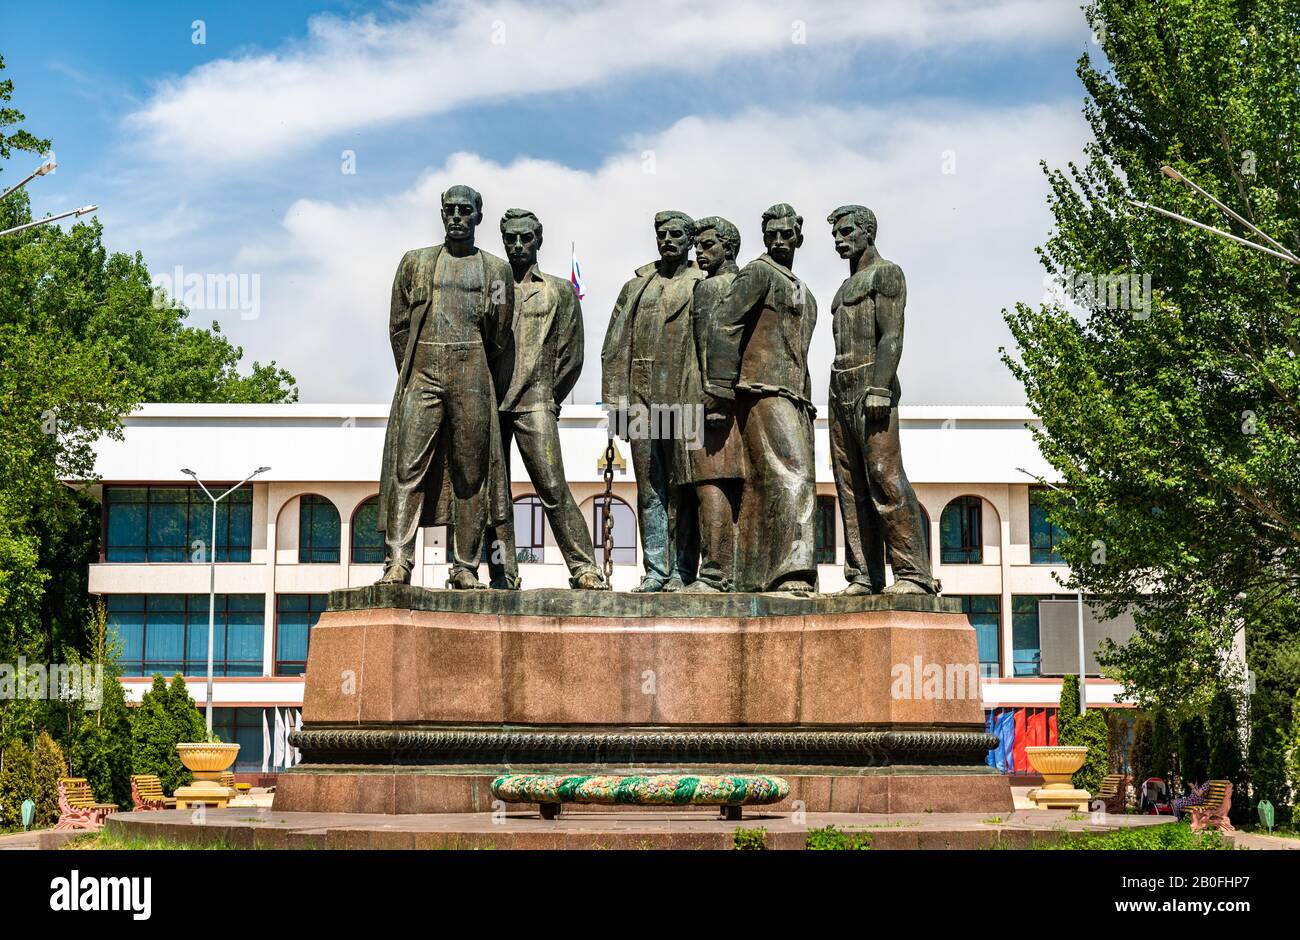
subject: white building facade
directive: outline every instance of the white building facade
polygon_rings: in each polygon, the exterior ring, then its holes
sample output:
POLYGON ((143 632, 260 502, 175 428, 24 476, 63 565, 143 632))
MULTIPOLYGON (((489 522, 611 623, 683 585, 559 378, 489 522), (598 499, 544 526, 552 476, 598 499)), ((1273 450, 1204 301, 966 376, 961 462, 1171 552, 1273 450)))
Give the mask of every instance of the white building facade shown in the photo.
MULTIPOLYGON (((95 491, 104 507, 100 559, 89 568, 89 590, 103 599, 122 644, 123 683, 136 701, 156 674, 185 673, 197 701, 206 675, 211 504, 181 468, 192 468, 213 492, 221 492, 263 465, 271 468, 222 501, 216 543, 215 724, 225 739, 241 742, 240 772, 272 771, 294 761, 283 737, 300 719, 309 629, 324 608, 328 590, 371 583, 380 576, 383 550, 373 523, 387 404, 333 405, 146 405, 125 421, 122 439, 98 442, 95 491)), ((1034 478, 1057 482, 1032 439, 1033 414, 1023 407, 913 406, 900 409, 905 465, 927 519, 932 565, 946 595, 960 596, 979 638, 985 709, 1045 714, 1059 701, 1060 677, 1041 675, 1044 645, 1073 638, 1041 635, 1037 604, 1044 599, 1071 598, 1069 572, 1054 550, 1059 535, 1045 519, 1034 478)), ((607 416, 598 406, 565 406, 561 419, 562 452, 572 491, 599 544, 607 416)), ((517 542, 523 588, 567 587, 569 576, 517 453, 511 459, 517 542)), ((817 547, 821 591, 843 588, 843 544, 824 417, 816 423, 817 547)), ((628 445, 618 440, 614 477, 614 589, 627 591, 640 580, 635 484, 628 445)), ((414 584, 441 588, 447 575, 444 530, 431 527, 418 535, 414 584)), ((1114 705, 1119 686, 1094 676, 1086 687, 1090 703, 1114 705)))

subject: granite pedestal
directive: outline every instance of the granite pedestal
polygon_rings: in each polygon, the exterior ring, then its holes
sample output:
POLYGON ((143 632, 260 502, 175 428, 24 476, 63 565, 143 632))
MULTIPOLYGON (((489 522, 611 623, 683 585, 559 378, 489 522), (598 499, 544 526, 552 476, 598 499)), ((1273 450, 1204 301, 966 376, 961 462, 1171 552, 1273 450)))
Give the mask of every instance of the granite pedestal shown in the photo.
POLYGON ((954 600, 926 596, 796 597, 763 594, 649 595, 558 590, 452 592, 394 584, 331 592, 329 605, 312 632, 301 730, 290 737, 304 761, 279 777, 275 808, 287 811, 411 813, 489 811, 491 779, 500 773, 752 773, 781 775, 792 783, 789 799, 773 808, 847 812, 1010 811, 1009 782, 984 764, 994 740, 984 732, 975 634, 954 600))

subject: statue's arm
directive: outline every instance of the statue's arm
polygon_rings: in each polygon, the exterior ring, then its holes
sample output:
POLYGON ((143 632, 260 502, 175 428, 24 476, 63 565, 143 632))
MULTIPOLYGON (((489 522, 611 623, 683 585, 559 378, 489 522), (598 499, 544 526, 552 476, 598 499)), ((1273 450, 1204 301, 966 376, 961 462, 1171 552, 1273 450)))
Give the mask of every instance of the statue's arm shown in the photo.
POLYGON ((489 361, 495 361, 506 349, 511 341, 515 298, 514 282, 507 264, 494 262, 495 271, 490 279, 489 287, 491 296, 488 308, 490 314, 483 326, 485 345, 489 361))
POLYGON ((399 263, 393 282, 390 306, 390 340, 396 367, 400 374, 409 334, 411 313, 409 299, 409 287, 412 253, 408 251, 399 263))
POLYGON ((878 334, 872 384, 873 388, 889 394, 895 380, 902 353, 904 328, 904 312, 906 300, 906 286, 902 271, 897 265, 889 263, 877 273, 875 286, 877 330, 878 334))
POLYGON ((714 310, 713 328, 708 355, 708 374, 704 390, 718 398, 734 398, 734 386, 738 377, 741 357, 740 345, 744 330, 752 312, 763 300, 769 288, 768 279, 761 264, 754 262, 742 269, 732 282, 725 296, 714 310))
POLYGON ((570 285, 558 285, 561 298, 555 324, 557 332, 555 400, 558 407, 567 398, 579 378, 584 360, 584 328, 580 300, 570 285))

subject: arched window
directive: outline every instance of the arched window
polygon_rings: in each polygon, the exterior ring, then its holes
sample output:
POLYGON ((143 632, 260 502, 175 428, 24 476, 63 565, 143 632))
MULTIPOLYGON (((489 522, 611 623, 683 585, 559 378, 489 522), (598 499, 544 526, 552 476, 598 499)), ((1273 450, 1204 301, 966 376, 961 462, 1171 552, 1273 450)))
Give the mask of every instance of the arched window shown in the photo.
POLYGON ((967 495, 954 499, 944 508, 941 518, 941 564, 982 564, 982 500, 979 496, 967 495))
POLYGON ((319 495, 310 494, 300 497, 299 524, 299 563, 338 563, 340 559, 340 546, 341 530, 339 513, 331 501, 319 495))
MULTIPOLYGON (((611 514, 613 522, 611 557, 615 565, 636 565, 637 528, 635 516, 629 505, 616 495, 611 502, 611 514)), ((603 542, 604 496, 596 496, 593 506, 593 541, 597 565, 604 565, 603 542)))
POLYGON ((378 564, 384 562, 385 548, 383 535, 378 529, 378 496, 372 496, 364 501, 357 509, 353 517, 351 532, 351 564, 378 564))
POLYGON ((513 514, 517 561, 521 563, 543 563, 545 547, 544 533, 545 519, 543 506, 540 498, 534 495, 515 498, 513 505, 513 514))
POLYGON ((816 499, 815 534, 815 564, 836 564, 836 519, 838 512, 837 497, 819 494, 816 499))

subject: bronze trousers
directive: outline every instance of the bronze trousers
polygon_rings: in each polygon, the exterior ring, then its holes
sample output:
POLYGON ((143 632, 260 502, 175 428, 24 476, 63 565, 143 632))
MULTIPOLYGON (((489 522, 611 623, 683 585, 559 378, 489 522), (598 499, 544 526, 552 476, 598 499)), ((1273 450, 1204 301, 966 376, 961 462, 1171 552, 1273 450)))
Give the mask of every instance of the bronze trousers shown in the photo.
MULTIPOLYGON (((575 501, 565 475, 557 417, 551 409, 499 413, 502 447, 508 469, 512 439, 516 442, 535 494, 540 501, 558 547, 571 575, 571 583, 582 574, 599 571, 595 561, 592 534, 575 501)), ((487 535, 489 550, 489 571, 493 583, 514 588, 519 586, 518 556, 514 526, 489 527, 487 535)))
POLYGON ((402 564, 410 570, 415 566, 414 545, 425 507, 426 482, 435 466, 449 479, 452 497, 452 521, 448 531, 447 557, 452 570, 463 569, 477 573, 487 516, 487 479, 491 439, 491 421, 496 420, 492 384, 484 349, 480 342, 440 343, 419 341, 413 360, 411 375, 401 397, 401 433, 392 480, 395 491, 385 533, 386 565, 402 564))
POLYGON ((912 581, 931 590, 935 589, 924 531, 924 519, 913 489, 904 471, 900 448, 897 406, 891 409, 888 419, 865 420, 859 400, 849 408, 834 394, 830 401, 829 428, 833 469, 844 528, 846 581, 868 585, 877 593, 885 587, 886 549, 895 578, 912 581))

